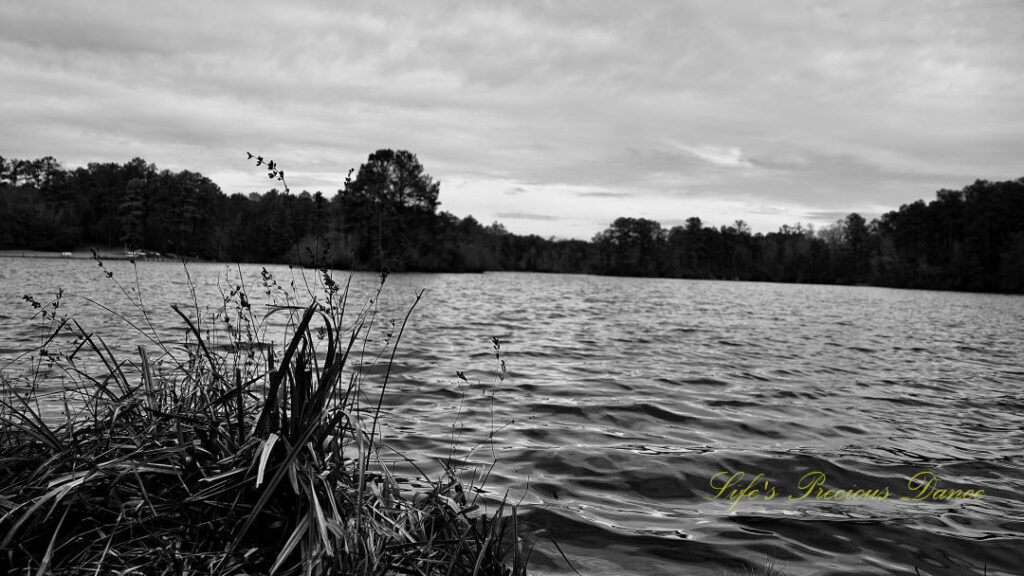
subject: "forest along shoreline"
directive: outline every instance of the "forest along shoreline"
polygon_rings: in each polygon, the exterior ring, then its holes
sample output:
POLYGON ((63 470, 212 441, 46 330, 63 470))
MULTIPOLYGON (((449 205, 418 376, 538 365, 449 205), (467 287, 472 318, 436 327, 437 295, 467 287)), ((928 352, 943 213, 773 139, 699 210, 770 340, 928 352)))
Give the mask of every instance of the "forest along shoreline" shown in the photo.
POLYGON ((597 274, 601 275, 835 284, 1024 294, 1024 178, 1000 182, 979 180, 958 190, 939 190, 933 200, 909 203, 869 221, 856 212, 819 229, 797 223, 766 234, 752 232, 743 219, 718 227, 706 225, 698 216, 677 215, 682 225, 667 228, 647 218, 620 217, 589 241, 513 235, 499 222, 484 225, 471 216, 459 217, 439 209, 440 187, 411 151, 383 149, 374 152, 331 198, 317 192, 290 193, 275 188, 263 193, 225 195, 213 181, 196 172, 162 170, 138 157, 126 163, 93 163, 67 170, 52 156, 34 160, 0 159, 0 233, 0 250, 72 253, 88 246, 121 247, 120 254, 143 252, 205 261, 286 264, 346 270, 445 272, 513 271, 597 274))

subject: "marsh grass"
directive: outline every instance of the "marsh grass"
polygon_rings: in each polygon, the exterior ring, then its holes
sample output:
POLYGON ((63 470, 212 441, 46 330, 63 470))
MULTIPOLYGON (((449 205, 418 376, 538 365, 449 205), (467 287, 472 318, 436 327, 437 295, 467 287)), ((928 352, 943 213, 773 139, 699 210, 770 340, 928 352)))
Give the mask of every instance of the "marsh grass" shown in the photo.
MULTIPOLYGON (((223 309, 205 318, 193 294, 194 308, 174 307, 188 336, 182 345, 171 345, 148 326, 136 326, 141 341, 136 358, 117 357, 99 337, 72 320, 48 312, 48 335, 37 350, 37 373, 59 370, 66 382, 60 393, 64 411, 60 418, 46 417, 40 407, 41 378, 4 378, 0 400, 0 573, 21 574, 525 574, 528 553, 519 537, 517 508, 505 499, 487 514, 468 496, 479 488, 462 484, 457 469, 446 469, 433 481, 412 482, 395 477, 382 457, 395 455, 379 439, 381 409, 402 335, 416 302, 378 350, 369 335, 376 321, 376 302, 387 278, 383 274, 376 294, 359 306, 349 306, 349 285, 340 286, 325 269, 307 290, 309 304, 300 307, 292 295, 262 317, 254 311, 243 283, 223 291, 223 309), (290 333, 276 347, 265 342, 267 318, 285 314, 290 333), (228 346, 214 345, 213 323, 222 322, 230 339, 228 346), (368 385, 362 366, 379 363, 384 377, 368 385), (68 344, 62 352, 52 351, 63 340, 68 344)), ((287 293, 264 269, 262 287, 268 296, 287 293)), ((134 290, 120 287, 145 312, 137 277, 134 290)), ((423 464, 400 454, 412 467, 423 464)))

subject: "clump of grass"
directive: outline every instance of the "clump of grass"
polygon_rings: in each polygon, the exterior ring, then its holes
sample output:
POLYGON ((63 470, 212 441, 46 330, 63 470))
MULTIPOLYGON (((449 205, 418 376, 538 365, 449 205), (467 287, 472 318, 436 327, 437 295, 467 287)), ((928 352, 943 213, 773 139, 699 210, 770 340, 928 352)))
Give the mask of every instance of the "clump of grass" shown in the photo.
MULTIPOLYGON (((381 404, 405 321, 387 352, 376 355, 389 367, 371 396, 357 366, 364 356, 373 315, 366 307, 346 315, 347 286, 343 289, 323 271, 324 297, 302 308, 287 305, 276 312, 292 315, 291 334, 275 357, 274 348, 247 346, 216 355, 200 322, 176 307, 191 340, 180 362, 162 342, 162 362, 154 363, 141 345, 138 360, 118 359, 101 340, 73 321, 60 321, 40 350, 79 384, 65 395, 66 414, 57 422, 40 414, 36 384, 23 391, 15 380, 0 382, 6 393, 0 400, 0 574, 337 574, 502 575, 525 574, 526 558, 518 537, 516 507, 503 501, 489 516, 465 496, 473 491, 461 483, 453 469, 417 488, 393 475, 383 461, 377 433, 381 404), (60 335, 73 337, 74 351, 61 357, 43 352, 60 335), (79 360, 88 352, 103 370, 89 372, 79 360), (253 362, 255 350, 262 351, 261 362, 253 362)), ((236 314, 255 319, 242 287, 236 314)))

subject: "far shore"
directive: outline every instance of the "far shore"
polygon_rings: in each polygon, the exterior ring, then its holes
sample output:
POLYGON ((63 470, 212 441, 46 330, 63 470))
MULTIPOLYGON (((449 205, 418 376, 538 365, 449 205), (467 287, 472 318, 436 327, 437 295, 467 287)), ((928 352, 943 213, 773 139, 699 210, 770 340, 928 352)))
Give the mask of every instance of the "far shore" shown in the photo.
MULTIPOLYGON (((65 252, 30 250, 0 250, 0 258, 35 258, 58 259, 93 259, 93 251, 88 248, 65 252)), ((94 253, 104 260, 129 260, 130 256, 124 250, 106 249, 96 249, 94 253)), ((176 255, 151 254, 135 256, 139 260, 164 261, 179 259, 176 255)))

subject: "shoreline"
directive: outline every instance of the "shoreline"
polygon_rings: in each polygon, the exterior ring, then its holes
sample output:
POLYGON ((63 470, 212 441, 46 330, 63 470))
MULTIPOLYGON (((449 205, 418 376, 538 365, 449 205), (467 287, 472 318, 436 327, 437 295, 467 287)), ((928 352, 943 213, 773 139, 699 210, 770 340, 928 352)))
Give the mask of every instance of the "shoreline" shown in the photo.
MULTIPOLYGON (((77 250, 65 252, 30 250, 0 250, 0 258, 36 258, 43 259, 90 260, 94 258, 92 250, 77 250)), ((132 258, 123 251, 104 249, 96 249, 95 253, 101 260, 121 260, 126 261, 132 258)), ((146 261, 175 261, 181 258, 177 256, 161 255, 152 255, 136 256, 135 260, 146 261)))

